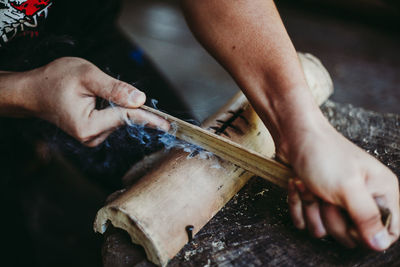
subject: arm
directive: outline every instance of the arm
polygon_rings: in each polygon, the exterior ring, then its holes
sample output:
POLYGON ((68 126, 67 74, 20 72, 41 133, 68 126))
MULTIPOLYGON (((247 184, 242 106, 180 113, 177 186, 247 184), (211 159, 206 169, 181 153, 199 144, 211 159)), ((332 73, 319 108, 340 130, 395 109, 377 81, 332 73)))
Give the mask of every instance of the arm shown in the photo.
POLYGON ((22 89, 25 85, 25 76, 18 73, 14 73, 10 72, 0 71, 0 116, 5 116, 16 117, 23 116, 27 114, 27 108, 25 104, 27 102, 24 98, 22 91, 22 89))
POLYGON ((33 116, 50 121, 83 143, 88 146, 96 146, 105 140, 112 131, 121 126, 128 120, 141 124, 147 124, 155 128, 159 127, 166 130, 170 127, 166 121, 152 114, 136 108, 144 104, 146 98, 144 93, 132 86, 108 76, 92 64, 82 59, 76 58, 60 58, 43 67, 25 72, 0 72, 0 116, 15 117, 28 117, 33 116), (101 110, 96 110, 96 96, 116 103, 118 107, 108 108, 101 110))
POLYGON ((278 145, 280 151, 287 150, 286 145, 280 142, 282 136, 287 129, 288 117, 293 117, 298 110, 302 112, 296 115, 304 121, 313 121, 306 118, 311 114, 321 116, 308 91, 306 82, 295 50, 286 32, 272 1, 219 1, 189 1, 183 1, 184 10, 190 26, 200 41, 229 72, 249 99, 270 131, 278 145), (282 119, 283 109, 285 114, 282 119))
POLYGON ((349 236, 350 227, 338 208, 347 210, 363 242, 373 249, 384 250, 399 237, 399 196, 397 179, 392 172, 366 153, 349 142, 331 127, 310 95, 296 52, 287 34, 272 0, 242 0, 236 1, 218 0, 183 0, 182 5, 189 25, 199 40, 208 50, 229 72, 246 95, 274 138, 278 156, 290 163, 299 177, 309 190, 324 201, 321 205, 316 200, 309 204, 301 204, 300 197, 306 191, 297 183, 289 182, 289 209, 296 226, 301 229, 307 227, 314 236, 321 237, 328 233, 349 247, 355 246, 354 240, 349 236), (388 233, 380 221, 379 212, 374 200, 378 196, 392 211, 394 217, 388 233))

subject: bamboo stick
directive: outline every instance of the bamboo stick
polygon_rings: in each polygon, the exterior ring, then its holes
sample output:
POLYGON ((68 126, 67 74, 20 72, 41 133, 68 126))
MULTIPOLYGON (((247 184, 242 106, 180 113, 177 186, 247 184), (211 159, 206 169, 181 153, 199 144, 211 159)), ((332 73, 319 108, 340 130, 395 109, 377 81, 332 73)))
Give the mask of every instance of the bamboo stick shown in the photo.
POLYGON ((266 157, 235 142, 197 126, 186 122, 163 112, 154 109, 147 106, 143 106, 140 108, 157 115, 174 124, 172 134, 178 138, 192 144, 199 146, 204 149, 213 153, 218 156, 235 164, 259 177, 263 178, 281 187, 285 188, 287 187, 288 179, 296 176, 290 168, 270 158, 266 157))

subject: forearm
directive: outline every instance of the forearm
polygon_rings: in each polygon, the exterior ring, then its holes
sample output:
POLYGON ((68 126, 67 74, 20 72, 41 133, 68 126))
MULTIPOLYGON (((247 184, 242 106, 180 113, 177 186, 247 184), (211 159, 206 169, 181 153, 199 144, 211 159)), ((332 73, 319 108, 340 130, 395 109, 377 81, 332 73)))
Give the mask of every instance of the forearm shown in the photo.
POLYGON ((247 96, 258 113, 271 132, 277 143, 293 134, 293 130, 301 131, 317 120, 322 116, 310 93, 295 50, 288 36, 273 2, 268 0, 249 0, 245 1, 211 0, 183 0, 182 4, 189 24, 198 39, 206 48, 231 74, 247 96))
POLYGON ((8 72, 0 71, 0 116, 9 117, 21 117, 30 116, 30 112, 29 103, 32 97, 29 93, 30 90, 26 90, 31 86, 30 80, 31 80, 30 76, 26 73, 8 72))

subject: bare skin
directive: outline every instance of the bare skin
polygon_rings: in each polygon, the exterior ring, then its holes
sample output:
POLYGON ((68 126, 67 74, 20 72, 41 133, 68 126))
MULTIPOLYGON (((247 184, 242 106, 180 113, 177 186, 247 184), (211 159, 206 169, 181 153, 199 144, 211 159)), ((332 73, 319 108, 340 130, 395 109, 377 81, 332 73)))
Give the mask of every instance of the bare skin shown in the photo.
POLYGON ((139 124, 146 124, 151 127, 169 130, 169 123, 162 118, 137 108, 144 104, 146 97, 144 93, 132 86, 108 76, 91 63, 79 58, 60 58, 43 67, 26 72, 17 73, 5 72, 0 73, 0 116, 20 117, 35 116, 50 121, 81 142, 88 146, 96 146, 101 143, 116 129, 129 121, 139 124), (115 103, 118 107, 95 110, 96 97, 100 97, 115 103))
POLYGON ((385 166, 340 135, 326 120, 311 96, 295 50, 288 36, 272 0, 240 0, 236 1, 224 0, 181 0, 189 25, 198 39, 211 54, 227 69, 246 95, 261 118, 270 131, 276 144, 278 157, 290 163, 299 179, 290 181, 288 198, 290 214, 296 227, 300 229, 308 229, 313 236, 319 238, 329 234, 346 246, 355 247, 358 240, 371 249, 379 251, 387 249, 399 237, 399 189, 397 177, 385 166), (388 232, 383 226, 375 199, 391 210, 393 217, 388 232), (352 223, 343 215, 342 210, 347 211, 352 223))
MULTIPOLYGON (((291 164, 300 180, 289 182, 289 209, 295 225, 300 229, 308 229, 314 237, 320 237, 329 234, 345 245, 351 247, 355 246, 355 239, 359 238, 369 248, 379 251, 386 249, 399 238, 399 192, 397 178, 390 170, 341 136, 325 119, 310 94, 294 48, 286 32, 272 0, 182 0, 182 4, 190 26, 200 41, 231 74, 248 98, 271 133, 276 144, 278 156, 291 164), (393 214, 389 232, 381 224, 379 211, 374 201, 377 197, 393 214), (354 225, 356 234, 342 213, 341 209, 347 211, 354 225)), ((169 124, 162 119, 138 109, 145 102, 145 95, 130 85, 113 79, 88 62, 78 58, 61 58, 41 68, 21 73, 0 73, 0 115, 13 117, 36 116, 54 123, 66 132, 88 146, 95 146, 101 143, 113 130, 126 123, 127 119, 168 130, 169 124), (100 110, 95 109, 96 96, 115 102, 119 108, 100 110)))

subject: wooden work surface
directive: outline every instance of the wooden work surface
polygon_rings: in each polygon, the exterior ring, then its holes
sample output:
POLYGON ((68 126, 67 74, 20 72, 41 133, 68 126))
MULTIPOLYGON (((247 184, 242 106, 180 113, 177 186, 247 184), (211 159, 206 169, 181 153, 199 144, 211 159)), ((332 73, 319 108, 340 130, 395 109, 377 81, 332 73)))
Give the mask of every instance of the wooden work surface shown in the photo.
MULTIPOLYGON (((195 237, 193 241, 185 246, 177 256, 167 266, 319 266, 400 266, 400 246, 399 242, 383 253, 378 253, 365 250, 361 248, 350 250, 343 248, 330 238, 319 240, 313 239, 305 232, 298 231, 293 227, 288 214, 286 200, 286 192, 255 176, 195 237)), ((384 115, 356 108, 349 105, 340 105, 328 101, 321 109, 335 127, 348 138, 358 145, 383 162, 399 176, 400 172, 400 116, 388 114, 384 115)), ((136 264, 143 266, 153 266, 145 260, 143 252, 137 247, 131 244, 127 235, 115 229, 110 229, 106 235, 103 247, 103 262, 105 266, 132 266, 136 264)))

